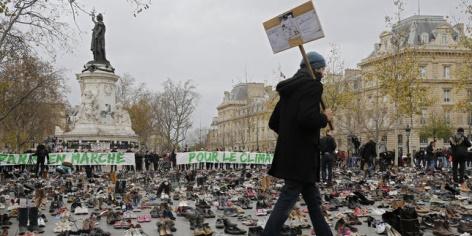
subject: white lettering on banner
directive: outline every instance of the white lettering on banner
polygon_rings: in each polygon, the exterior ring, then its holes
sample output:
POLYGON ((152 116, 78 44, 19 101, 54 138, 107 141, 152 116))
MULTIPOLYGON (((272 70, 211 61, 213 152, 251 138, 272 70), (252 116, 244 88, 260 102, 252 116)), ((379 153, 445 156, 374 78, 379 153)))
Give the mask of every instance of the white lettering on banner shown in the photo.
POLYGON ((209 163, 248 164, 256 164, 267 165, 272 164, 273 154, 267 153, 261 153, 239 152, 214 152, 198 151, 196 152, 177 153, 177 165, 189 164, 202 163, 209 163))
MULTIPOLYGON (((133 153, 112 152, 106 153, 80 152, 76 152, 72 153, 50 153, 47 165, 60 165, 64 162, 68 162, 74 165, 135 165, 135 154, 133 153)), ((32 154, 0 154, 0 166, 15 165, 29 165, 36 164, 36 159, 37 157, 32 154)))

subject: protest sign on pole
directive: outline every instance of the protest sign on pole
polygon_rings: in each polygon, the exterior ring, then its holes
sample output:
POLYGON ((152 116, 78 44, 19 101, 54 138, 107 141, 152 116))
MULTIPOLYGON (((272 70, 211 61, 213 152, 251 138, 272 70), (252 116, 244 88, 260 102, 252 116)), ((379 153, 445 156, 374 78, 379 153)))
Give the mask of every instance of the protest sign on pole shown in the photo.
MULTIPOLYGON (((310 64, 304 48, 303 44, 325 37, 319 18, 312 1, 309 1, 301 5, 279 15, 263 23, 267 35, 274 54, 298 46, 306 66, 310 64)), ((311 66, 307 66, 310 74, 313 79, 316 78, 312 69, 311 66)), ((323 110, 327 108, 322 98, 320 103, 323 110)), ((332 123, 328 121, 329 129, 334 130, 332 123)))
MULTIPOLYGON (((129 153, 113 152, 105 153, 80 152, 76 152, 72 153, 49 153, 49 159, 47 165, 60 165, 64 162, 68 162, 74 165, 135 165, 135 153, 129 153)), ((0 166, 17 165, 29 165, 36 164, 36 157, 31 154, 0 154, 0 166)))
POLYGON ((261 153, 239 152, 215 152, 197 151, 195 152, 176 153, 177 165, 189 164, 204 163, 215 163, 238 164, 253 164, 268 165, 272 163, 273 155, 269 153, 261 153))

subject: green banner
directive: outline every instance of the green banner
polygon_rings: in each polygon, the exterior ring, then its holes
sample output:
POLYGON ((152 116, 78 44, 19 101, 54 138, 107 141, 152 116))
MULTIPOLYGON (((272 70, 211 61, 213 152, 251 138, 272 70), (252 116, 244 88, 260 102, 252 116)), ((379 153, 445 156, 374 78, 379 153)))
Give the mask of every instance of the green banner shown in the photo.
MULTIPOLYGON (((50 153, 47 165, 60 165, 64 162, 68 162, 74 165, 135 165, 134 153, 129 153, 113 152, 105 153, 83 152, 75 152, 73 153, 50 153)), ((36 159, 37 157, 32 154, 0 154, 0 166, 17 165, 31 165, 36 164, 36 159)))
POLYGON ((209 163, 248 164, 258 164, 267 165, 272 163, 273 154, 267 153, 261 153, 239 152, 212 152, 199 151, 195 152, 177 153, 177 164, 180 165, 184 164, 205 163, 209 163))

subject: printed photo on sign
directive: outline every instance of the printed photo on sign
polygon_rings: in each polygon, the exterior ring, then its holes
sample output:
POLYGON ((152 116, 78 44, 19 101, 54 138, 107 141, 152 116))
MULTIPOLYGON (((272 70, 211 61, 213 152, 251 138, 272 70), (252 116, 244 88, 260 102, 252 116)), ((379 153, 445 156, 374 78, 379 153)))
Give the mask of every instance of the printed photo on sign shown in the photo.
POLYGON ((286 40, 288 41, 300 38, 301 36, 300 29, 299 31, 298 25, 295 21, 294 23, 293 13, 291 12, 289 12, 281 17, 281 27, 286 36, 286 40))
POLYGON ((268 21, 263 24, 271 46, 274 53, 278 53, 287 49, 301 45, 305 43, 325 37, 318 16, 314 7, 313 3, 310 1, 304 4, 278 16, 268 21))

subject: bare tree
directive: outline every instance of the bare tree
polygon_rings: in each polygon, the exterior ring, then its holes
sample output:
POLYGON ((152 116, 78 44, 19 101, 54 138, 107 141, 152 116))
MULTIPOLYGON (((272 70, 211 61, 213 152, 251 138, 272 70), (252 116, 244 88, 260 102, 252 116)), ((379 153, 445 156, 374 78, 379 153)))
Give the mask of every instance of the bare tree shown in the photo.
POLYGON ((185 139, 187 132, 192 125, 191 118, 192 115, 195 110, 197 101, 199 96, 195 91, 195 87, 190 80, 183 83, 180 82, 176 83, 169 79, 164 82, 164 91, 159 96, 160 113, 159 118, 162 129, 163 135, 169 145, 180 146, 185 139))
POLYGON ((119 79, 116 85, 117 87, 116 91, 116 95, 117 99, 121 102, 126 109, 127 109, 140 100, 144 97, 148 97, 152 96, 150 91, 146 89, 146 84, 143 83, 139 84, 136 83, 136 79, 130 74, 126 73, 119 77, 119 79))

